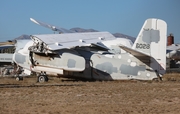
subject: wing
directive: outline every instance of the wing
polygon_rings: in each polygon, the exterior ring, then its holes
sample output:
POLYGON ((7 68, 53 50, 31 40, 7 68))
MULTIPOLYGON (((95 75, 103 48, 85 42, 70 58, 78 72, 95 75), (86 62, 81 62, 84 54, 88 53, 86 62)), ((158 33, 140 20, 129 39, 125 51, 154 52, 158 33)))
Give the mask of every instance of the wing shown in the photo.
POLYGON ((107 48, 106 46, 99 42, 110 40, 116 39, 113 35, 108 32, 91 32, 89 33, 81 33, 59 34, 53 34, 37 35, 32 35, 31 38, 36 44, 43 43, 47 46, 44 46, 50 50, 57 50, 65 48, 72 48, 78 46, 90 46, 92 44, 98 46, 98 47, 107 48))
POLYGON ((36 24, 37 24, 50 29, 54 31, 57 31, 61 33, 73 33, 73 31, 62 28, 52 25, 42 22, 36 20, 32 18, 29 19, 36 24))

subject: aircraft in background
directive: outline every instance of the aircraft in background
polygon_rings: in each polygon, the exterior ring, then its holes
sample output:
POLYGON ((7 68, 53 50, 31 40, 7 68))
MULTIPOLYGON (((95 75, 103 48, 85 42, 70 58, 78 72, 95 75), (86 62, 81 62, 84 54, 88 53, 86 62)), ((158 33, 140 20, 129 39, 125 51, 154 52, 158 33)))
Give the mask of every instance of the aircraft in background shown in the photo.
POLYGON ((167 52, 166 56, 168 59, 179 60, 180 60, 180 45, 178 44, 173 44, 169 46, 167 46, 167 52))
POLYGON ((166 69, 166 42, 167 26, 165 21, 158 19, 147 19, 144 24, 135 42, 131 48, 123 45, 118 46, 126 51, 126 53, 112 53, 108 52, 109 48, 102 43, 103 42, 113 40, 116 38, 108 32, 100 32, 78 33, 54 34, 32 35, 31 36, 32 41, 27 42, 24 48, 14 53, 13 59, 16 64, 30 72, 34 72, 38 74, 38 81, 43 82, 48 81, 48 76, 58 76, 68 78, 72 78, 92 80, 128 80, 132 79, 143 80, 151 80, 159 78, 165 73, 166 69))
POLYGON ((171 68, 169 69, 174 68, 180 68, 180 45, 178 44, 172 44, 168 46, 167 47, 167 55, 166 53, 167 61, 167 68, 171 68))

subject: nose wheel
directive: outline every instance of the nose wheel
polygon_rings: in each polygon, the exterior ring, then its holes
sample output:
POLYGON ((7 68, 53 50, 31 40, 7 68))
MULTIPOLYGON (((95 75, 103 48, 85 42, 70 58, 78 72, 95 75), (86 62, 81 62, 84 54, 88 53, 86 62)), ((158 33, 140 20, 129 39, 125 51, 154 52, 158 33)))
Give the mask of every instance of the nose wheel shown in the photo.
POLYGON ((48 77, 45 75, 40 75, 39 77, 38 75, 37 82, 43 83, 44 82, 48 82, 48 77))

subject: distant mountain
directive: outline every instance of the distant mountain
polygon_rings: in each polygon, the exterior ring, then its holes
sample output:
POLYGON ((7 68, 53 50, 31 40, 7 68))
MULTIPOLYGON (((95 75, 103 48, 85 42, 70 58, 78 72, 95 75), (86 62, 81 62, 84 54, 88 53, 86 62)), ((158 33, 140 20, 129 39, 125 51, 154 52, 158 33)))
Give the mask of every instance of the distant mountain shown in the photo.
POLYGON ((91 29, 86 29, 80 28, 76 27, 78 28, 72 28, 69 30, 76 32, 99 32, 97 30, 91 29))
MULTIPOLYGON (((79 32, 77 33, 82 32, 99 32, 97 30, 91 29, 86 29, 80 28, 76 27, 78 28, 71 28, 70 30, 75 32, 79 32)), ((118 38, 125 38, 130 39, 133 43, 135 40, 135 38, 134 37, 119 33, 114 33, 113 35, 118 38)), ((27 35, 24 34, 14 39, 15 40, 26 39, 30 39, 30 37, 31 36, 27 35)))
POLYGON ((114 33, 113 35, 117 38, 125 38, 129 39, 133 42, 134 42, 136 38, 131 36, 119 33, 114 33))
POLYGON ((14 39, 15 40, 21 40, 26 39, 30 39, 30 37, 31 36, 27 35, 24 34, 14 39))
MULTIPOLYGON (((131 36, 119 33, 114 33, 113 35, 117 38, 125 38, 130 39, 133 43, 135 40, 135 38, 131 36)), ((79 27, 70 29, 71 31, 78 32, 99 32, 96 30, 92 29, 88 29, 78 28, 79 27)))

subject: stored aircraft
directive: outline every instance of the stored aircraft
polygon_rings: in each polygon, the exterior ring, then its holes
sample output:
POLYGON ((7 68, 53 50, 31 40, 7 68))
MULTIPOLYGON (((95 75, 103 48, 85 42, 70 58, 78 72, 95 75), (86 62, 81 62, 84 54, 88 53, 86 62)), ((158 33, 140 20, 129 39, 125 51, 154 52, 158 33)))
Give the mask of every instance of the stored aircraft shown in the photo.
POLYGON ((78 33, 54 34, 30 35, 32 40, 27 42, 23 49, 19 50, 14 53, 13 59, 15 63, 19 66, 24 68, 28 72, 34 72, 38 74, 38 81, 43 82, 48 81, 48 76, 56 76, 60 77, 81 79, 94 80, 128 80, 132 79, 143 80, 151 80, 159 78, 165 73, 166 69, 166 44, 167 26, 166 22, 160 19, 156 19, 152 18, 145 21, 132 48, 122 45, 118 47, 126 51, 126 53, 114 53, 108 52, 109 48, 101 42, 107 41, 114 40, 114 36, 108 32, 100 32, 78 33))
POLYGON ((167 54, 166 55, 168 59, 178 60, 179 62, 180 58, 180 45, 178 44, 173 44, 169 46, 167 46, 167 54))

